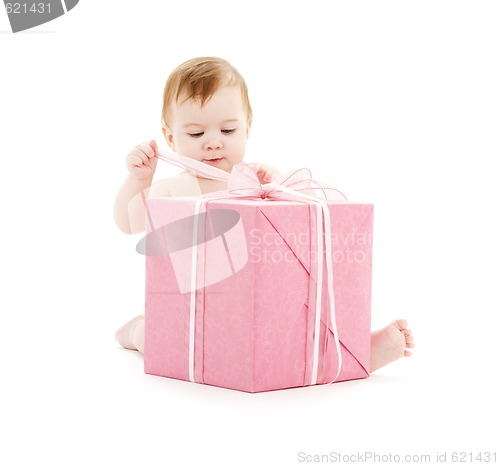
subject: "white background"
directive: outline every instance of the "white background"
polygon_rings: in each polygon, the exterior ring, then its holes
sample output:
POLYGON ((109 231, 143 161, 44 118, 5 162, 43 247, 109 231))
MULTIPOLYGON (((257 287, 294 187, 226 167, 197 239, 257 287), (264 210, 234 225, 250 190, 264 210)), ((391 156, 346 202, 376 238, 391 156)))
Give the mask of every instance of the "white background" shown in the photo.
MULTIPOLYGON (((378 454, 428 454, 462 452, 497 451, 498 391, 498 339, 500 238, 498 168, 493 168, 500 155, 500 7, 493 1, 277 1, 259 2, 82 0, 68 15, 24 33, 11 34, 6 13, 0 11, 0 93, 1 311, 0 463, 11 465, 129 465, 254 464, 291 465, 299 463, 299 452, 314 455, 371 451, 378 454), (142 311, 144 298, 144 261, 134 250, 139 236, 125 236, 115 227, 112 216, 114 197, 126 174, 124 157, 133 145, 151 138, 161 139, 160 118, 163 85, 170 71, 182 61, 202 54, 228 58, 248 80, 255 119, 246 159, 266 161, 284 170, 308 165, 316 177, 337 186, 353 200, 373 202, 376 208, 372 323, 375 329, 398 317, 407 317, 418 341, 413 357, 387 366, 366 380, 253 395, 144 375, 140 355, 120 349, 112 337, 116 327, 142 311)), ((161 164, 159 177, 179 171, 161 164)))

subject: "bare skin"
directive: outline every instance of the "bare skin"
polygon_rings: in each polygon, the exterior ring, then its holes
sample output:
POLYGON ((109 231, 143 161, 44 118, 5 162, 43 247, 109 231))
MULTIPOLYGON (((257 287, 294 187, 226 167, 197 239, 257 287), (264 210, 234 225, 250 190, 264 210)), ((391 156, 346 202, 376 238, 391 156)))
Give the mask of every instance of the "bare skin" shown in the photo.
POLYGON ((144 315, 139 315, 132 319, 117 330, 115 334, 116 339, 124 348, 139 351, 142 355, 144 352, 144 315))
POLYGON ((407 321, 403 319, 398 319, 383 328, 371 333, 371 358, 370 373, 382 367, 403 357, 408 357, 413 354, 407 350, 415 347, 412 331, 407 326, 407 321))
MULTIPOLYGON (((173 151, 230 172, 235 164, 242 163, 251 123, 245 110, 239 88, 223 87, 215 92, 213 96, 202 106, 197 101, 180 99, 180 103, 173 105, 172 111, 171 124, 163 129, 167 144, 173 151)), ((224 183, 200 177, 184 172, 174 177, 151 184, 158 160, 158 148, 155 141, 136 146, 127 156, 126 163, 129 173, 118 194, 115 203, 115 222, 120 229, 129 234, 144 231, 145 225, 144 200, 149 197, 197 196, 227 188, 224 183)), ((407 349, 414 347, 413 338, 405 320, 400 319, 371 334, 371 372, 376 370, 402 357, 406 357, 412 355, 407 349)), ((138 316, 128 322, 117 331, 115 337, 123 347, 144 353, 144 316, 138 316)), ((247 164, 257 175, 261 183, 270 182, 279 173, 275 169, 263 164, 247 164)))
MULTIPOLYGON (((403 319, 398 319, 383 328, 373 332, 371 336, 371 360, 370 373, 403 357, 408 357, 413 354, 407 350, 415 347, 411 329, 407 328, 407 321, 403 319)), ((152 197, 197 195, 225 188, 221 182, 200 178, 185 172, 175 177, 160 181, 150 187, 148 194, 152 197)), ((115 338, 125 348, 138 351, 143 355, 144 347, 144 316, 138 315, 116 331, 115 338)), ((263 165, 252 167, 255 171, 261 170, 258 174, 260 179, 275 174, 270 167, 263 165)), ((130 215, 131 211, 122 207, 122 217, 130 215)), ((140 212, 140 218, 144 218, 140 208, 136 210, 140 212)), ((129 223, 137 225, 139 220, 129 223)), ((121 204, 118 197, 117 206, 121 204)))
MULTIPOLYGON (((374 372, 382 367, 403 357, 408 357, 413 354, 407 349, 414 348, 413 338, 411 330, 407 328, 407 321, 403 319, 398 319, 383 328, 373 332, 371 336, 371 361, 370 372, 374 372)), ((117 331, 115 335, 116 339, 125 349, 136 350, 143 354, 144 350, 144 316, 139 315, 128 322, 117 331)))

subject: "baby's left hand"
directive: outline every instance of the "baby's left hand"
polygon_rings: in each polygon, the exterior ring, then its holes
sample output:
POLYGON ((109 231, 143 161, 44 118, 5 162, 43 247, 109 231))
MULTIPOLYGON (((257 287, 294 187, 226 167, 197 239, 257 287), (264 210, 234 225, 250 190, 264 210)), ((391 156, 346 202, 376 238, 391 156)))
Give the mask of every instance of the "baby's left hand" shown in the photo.
POLYGON ((260 163, 246 163, 246 165, 254 171, 258 177, 261 184, 266 184, 272 182, 281 174, 278 170, 271 166, 260 163))

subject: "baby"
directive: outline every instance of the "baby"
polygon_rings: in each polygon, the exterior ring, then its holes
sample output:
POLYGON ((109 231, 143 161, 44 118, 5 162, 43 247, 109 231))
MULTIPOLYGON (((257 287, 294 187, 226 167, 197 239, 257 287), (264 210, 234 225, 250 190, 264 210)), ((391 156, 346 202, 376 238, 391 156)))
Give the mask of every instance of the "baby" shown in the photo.
MULTIPOLYGON (((235 164, 242 163, 252 121, 252 112, 244 79, 231 64, 220 58, 204 57, 190 60, 177 67, 168 78, 164 91, 162 117, 163 131, 167 144, 174 152, 230 172, 235 164)), ((152 183, 158 159, 158 148, 155 140, 137 146, 127 155, 126 162, 129 173, 117 196, 115 204, 115 220, 119 228, 126 233, 138 233, 144 231, 146 218, 144 203, 146 197, 193 196, 226 189, 228 183, 204 178, 185 171, 174 177, 152 183)), ((371 372, 401 357, 412 355, 406 348, 414 348, 413 338, 405 320, 396 320, 384 328, 372 333, 371 344, 371 372)), ((144 316, 140 315, 129 321, 117 331, 115 337, 123 347, 144 353, 144 316)), ((261 183, 270 182, 279 174, 277 170, 265 164, 247 164, 257 175, 261 183)))

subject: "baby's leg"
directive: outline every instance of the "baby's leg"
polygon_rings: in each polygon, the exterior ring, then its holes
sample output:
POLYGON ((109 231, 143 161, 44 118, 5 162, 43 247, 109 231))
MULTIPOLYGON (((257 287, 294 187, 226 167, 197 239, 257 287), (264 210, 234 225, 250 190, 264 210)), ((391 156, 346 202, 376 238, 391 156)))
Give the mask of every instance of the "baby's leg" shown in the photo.
MULTIPOLYGON (((400 319, 379 330, 372 333, 371 338, 371 362, 370 373, 402 357, 409 357, 412 353, 405 349, 414 347, 412 332, 407 326, 407 320, 400 319)), ((116 332, 115 337, 123 348, 139 351, 142 355, 144 352, 144 316, 140 315, 129 321, 116 332)))
POLYGON ((125 348, 139 351, 142 355, 144 352, 144 315, 139 315, 128 322, 115 332, 115 339, 125 348))
POLYGON ((371 362, 370 373, 404 356, 405 358, 413 354, 405 349, 414 347, 412 332, 407 326, 407 320, 400 319, 393 322, 387 326, 379 330, 372 333, 371 338, 371 362))

